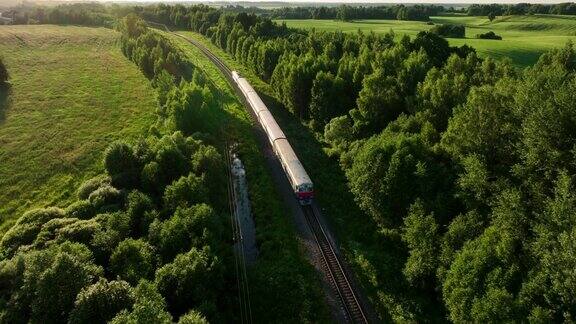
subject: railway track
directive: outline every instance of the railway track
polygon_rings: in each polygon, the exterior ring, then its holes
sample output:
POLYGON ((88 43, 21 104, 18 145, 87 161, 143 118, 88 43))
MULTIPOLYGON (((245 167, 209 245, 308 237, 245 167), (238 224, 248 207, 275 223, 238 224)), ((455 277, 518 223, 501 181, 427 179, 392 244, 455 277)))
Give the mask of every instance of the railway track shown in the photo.
POLYGON ((327 274, 332 282, 349 321, 356 323, 368 323, 367 318, 352 286, 344 270, 337 254, 331 244, 324 229, 319 221, 314 209, 310 206, 303 206, 303 210, 307 221, 321 252, 327 274))
MULTIPOLYGON (((327 236, 325 231, 316 214, 311 206, 302 206, 303 212, 317 244, 321 252, 325 271, 334 288, 349 321, 353 323, 368 323, 368 320, 364 312, 363 308, 349 279, 336 252, 327 236)), ((205 56, 209 58, 223 73, 236 93, 241 97, 243 97, 242 93, 236 85, 232 77, 232 71, 215 55, 203 45, 193 39, 177 33, 172 33, 175 35, 186 40, 201 50, 205 56)), ((158 24, 154 24, 166 30, 168 32, 172 32, 164 25, 158 24)), ((243 98, 245 103, 248 104, 247 98, 243 98)))

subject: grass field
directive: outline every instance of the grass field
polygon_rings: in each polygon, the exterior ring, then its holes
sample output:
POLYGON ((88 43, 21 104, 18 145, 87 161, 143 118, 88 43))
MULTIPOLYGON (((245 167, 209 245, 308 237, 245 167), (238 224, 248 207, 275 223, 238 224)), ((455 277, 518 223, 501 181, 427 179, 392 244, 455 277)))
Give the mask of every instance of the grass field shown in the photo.
MULTIPOLYGON (((449 38, 450 45, 459 46, 466 44, 475 48, 482 55, 488 55, 498 59, 509 57, 517 66, 526 66, 535 63, 540 55, 547 50, 564 45, 569 41, 576 41, 576 18, 569 16, 547 15, 535 15, 531 16, 509 16, 499 17, 491 22, 485 17, 451 16, 432 17, 431 20, 435 23, 444 23, 462 24, 466 26, 466 39, 459 39, 449 38), (476 34, 488 32, 492 31, 503 37, 503 41, 475 39, 476 34)), ((355 32, 359 30, 366 32, 385 33, 392 30, 398 35, 407 34, 413 36, 420 31, 434 27, 423 22, 387 20, 362 20, 351 22, 344 22, 328 20, 282 20, 290 27, 332 31, 355 32)))
POLYGON ((137 137, 145 132, 153 121, 156 104, 155 93, 136 66, 124 57, 116 42, 118 34, 112 30, 101 28, 46 26, 0 26, 0 50, 11 76, 11 87, 0 105, 0 235, 25 211, 31 208, 52 205, 62 206, 72 201, 76 189, 81 182, 102 170, 102 154, 109 142, 116 139, 137 137))

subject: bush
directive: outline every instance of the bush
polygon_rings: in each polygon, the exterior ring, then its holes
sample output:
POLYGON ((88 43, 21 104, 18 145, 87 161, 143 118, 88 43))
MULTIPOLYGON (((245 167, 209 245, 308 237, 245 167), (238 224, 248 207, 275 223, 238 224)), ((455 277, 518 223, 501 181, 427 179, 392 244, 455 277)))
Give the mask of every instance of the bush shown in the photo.
POLYGON ((121 192, 115 188, 109 185, 104 185, 91 193, 88 198, 91 204, 96 207, 101 207, 107 205, 116 204, 121 201, 121 192))
POLYGON ((59 242, 68 241, 82 243, 89 245, 94 235, 101 230, 101 225, 94 220, 90 219, 91 220, 77 220, 76 222, 72 222, 56 230, 56 238, 59 242))
POLYGON ((178 208, 171 218, 163 222, 155 221, 150 228, 149 238, 151 243, 158 247, 160 254, 165 262, 169 262, 178 254, 187 251, 192 247, 200 248, 209 243, 210 239, 216 225, 216 216, 211 208, 208 205, 202 204, 187 208, 178 208))
POLYGON ((137 237, 146 235, 150 225, 154 219, 154 214, 153 212, 155 208, 154 204, 149 196, 141 192, 134 190, 128 195, 127 200, 126 212, 130 219, 133 236, 137 237))
POLYGON ((87 200, 80 200, 74 203, 73 203, 66 208, 65 212, 67 217, 73 218, 84 219, 88 219, 92 218, 95 214, 96 210, 92 204, 87 200))
POLYGON ((41 248, 48 244, 47 243, 56 239, 57 237, 57 233, 60 229, 76 222, 78 222, 78 218, 57 218, 51 220, 47 222, 43 225, 34 242, 35 248, 41 248))
POLYGON ((138 187, 139 173, 140 173, 139 166, 139 162, 135 154, 134 149, 130 144, 119 141, 113 143, 106 149, 104 157, 104 164, 108 174, 112 177, 112 181, 116 186, 130 188, 138 187))
POLYGON ((170 210, 174 210, 178 207, 186 207, 207 201, 207 196, 203 179, 193 174, 189 174, 187 177, 183 177, 166 187, 163 199, 166 208, 170 210))
POLYGON ((134 285, 138 283, 142 279, 151 279, 153 275, 157 261, 157 258, 152 247, 147 242, 140 240, 135 240, 130 238, 121 242, 114 251, 110 259, 110 268, 113 273, 122 279, 127 281, 134 285))
POLYGON ((118 141, 109 145, 105 152, 104 157, 104 165, 109 175, 113 176, 114 175, 122 173, 132 169, 136 167, 137 161, 132 146, 124 142, 118 141))
POLYGON ((216 300, 217 295, 222 283, 221 265, 219 259, 208 250, 199 251, 194 248, 185 254, 178 255, 172 263, 168 264, 157 270, 155 281, 159 291, 166 299, 168 303, 170 311, 175 315, 182 314, 191 308, 204 309, 212 309, 216 300))
POLYGON ((442 25, 437 25, 433 27, 430 31, 444 37, 459 38, 464 38, 465 36, 465 28, 463 25, 447 24, 440 24, 442 25))
POLYGON ((51 208, 31 210, 23 214, 12 228, 5 234, 0 243, 1 250, 9 256, 21 246, 31 244, 35 239, 38 233, 40 232, 42 225, 52 219, 64 217, 64 211, 58 208, 52 207, 51 208))
POLYGON ((105 323, 111 320, 119 311, 131 308, 134 301, 133 293, 129 284, 124 281, 112 281, 108 282, 105 278, 101 278, 98 282, 90 286, 83 288, 77 296, 74 309, 71 313, 68 323, 105 323))
POLYGON ((54 323, 62 320, 68 317, 69 312, 73 309, 77 294, 85 287, 92 283, 96 278, 102 275, 102 269, 92 263, 90 251, 84 246, 80 245, 64 245, 63 247, 55 249, 60 250, 53 254, 48 249, 47 255, 52 254, 51 261, 46 264, 41 255, 35 261, 37 265, 29 267, 32 272, 26 276, 34 283, 31 285, 25 285, 25 289, 30 289, 29 293, 33 293, 31 322, 44 323, 54 323))
POLYGON ((487 39, 498 40, 502 40, 502 37, 496 34, 492 31, 489 31, 489 32, 481 34, 477 34, 476 37, 476 38, 481 39, 487 39))
POLYGON ((187 313, 179 318, 178 324, 208 324, 208 322, 202 314, 196 311, 192 310, 187 313))
POLYGON ((87 199, 92 192, 105 185, 111 185, 111 178, 107 175, 102 174, 102 175, 97 176, 86 181, 80 186, 77 192, 77 195, 79 199, 83 200, 87 199))
POLYGON ((123 311, 110 322, 114 324, 137 323, 172 324, 172 317, 166 310, 166 303, 163 297, 158 292, 154 284, 144 280, 137 285, 134 293, 135 301, 131 312, 123 311))

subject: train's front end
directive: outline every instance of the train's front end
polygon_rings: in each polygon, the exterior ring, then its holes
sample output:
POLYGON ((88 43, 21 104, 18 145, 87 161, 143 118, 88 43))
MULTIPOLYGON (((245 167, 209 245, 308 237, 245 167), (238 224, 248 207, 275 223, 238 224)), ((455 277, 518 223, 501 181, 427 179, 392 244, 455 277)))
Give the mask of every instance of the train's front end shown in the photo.
POLYGON ((296 189, 296 196, 298 200, 301 205, 308 205, 312 203, 312 199, 314 198, 314 190, 313 185, 310 181, 309 183, 303 183, 297 186, 296 189))

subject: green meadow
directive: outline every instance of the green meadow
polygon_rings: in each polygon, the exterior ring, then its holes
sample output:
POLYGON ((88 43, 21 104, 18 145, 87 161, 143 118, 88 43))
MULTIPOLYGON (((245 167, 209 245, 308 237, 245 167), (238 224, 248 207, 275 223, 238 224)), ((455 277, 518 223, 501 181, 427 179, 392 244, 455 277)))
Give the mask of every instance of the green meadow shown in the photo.
MULTIPOLYGON (((435 24, 461 24, 466 26, 466 39, 447 38, 452 46, 460 46, 466 44, 477 49, 478 53, 484 56, 489 56, 499 59, 509 57, 517 66, 525 66, 533 64, 543 52, 553 48, 565 45, 568 41, 576 41, 576 18, 570 16, 548 15, 532 15, 528 16, 509 16, 497 17, 492 23, 485 17, 451 16, 444 16, 432 17, 431 21, 435 24), (476 39, 475 35, 492 31, 503 37, 503 40, 490 40, 476 39)), ((364 32, 386 33, 392 31, 399 36, 406 34, 412 36, 423 30, 427 30, 433 27, 425 22, 413 21, 379 20, 361 20, 350 22, 345 22, 329 20, 278 20, 278 22, 285 22, 290 27, 331 31, 354 32, 360 30, 364 32)))
POLYGON ((117 43, 118 34, 111 29, 64 26, 1 26, 0 31, 0 52, 11 75, 11 86, 8 91, 1 90, 0 97, 0 236, 25 211, 31 208, 53 205, 62 206, 72 201, 78 184, 103 170, 101 159, 104 150, 111 140, 134 138, 145 132, 153 121, 156 104, 155 93, 137 67, 124 57, 117 43))

